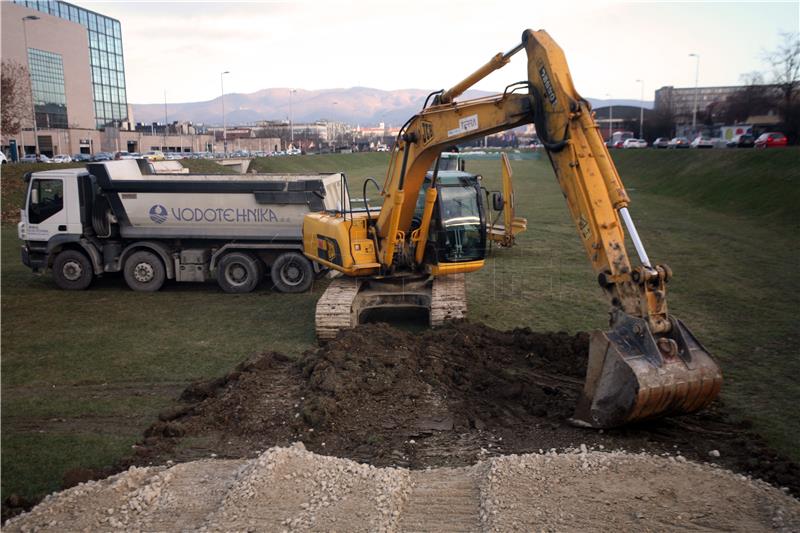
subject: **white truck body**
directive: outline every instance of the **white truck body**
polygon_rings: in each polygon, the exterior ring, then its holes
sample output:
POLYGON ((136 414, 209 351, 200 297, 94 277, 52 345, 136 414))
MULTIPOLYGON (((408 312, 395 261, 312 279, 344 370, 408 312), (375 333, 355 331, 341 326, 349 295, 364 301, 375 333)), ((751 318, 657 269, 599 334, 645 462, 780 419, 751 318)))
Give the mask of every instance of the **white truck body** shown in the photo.
POLYGON ((282 264, 289 284, 276 284, 280 290, 308 286, 310 279, 298 284, 298 267, 308 277, 312 264, 302 256, 302 225, 304 215, 312 211, 341 211, 351 208, 341 174, 257 174, 241 175, 141 174, 149 168, 132 159, 88 164, 86 169, 63 169, 39 172, 29 176, 29 186, 18 232, 23 244, 23 263, 35 270, 52 269, 57 283, 64 288, 74 288, 62 276, 85 275, 86 265, 70 251, 71 262, 58 273, 56 266, 60 252, 71 250, 85 255, 95 276, 110 272, 124 271, 129 285, 136 288, 128 278, 134 275, 135 265, 127 265, 135 252, 150 253, 138 272, 158 276, 163 268, 165 278, 180 281, 205 281, 215 276, 227 292, 247 292, 243 290, 230 290, 237 278, 248 278, 247 289, 252 290, 254 276, 260 280, 269 266, 274 279, 276 262, 282 264), (232 270, 227 278, 217 267, 222 262, 232 270), (151 256, 157 256, 161 264, 157 264, 151 256))

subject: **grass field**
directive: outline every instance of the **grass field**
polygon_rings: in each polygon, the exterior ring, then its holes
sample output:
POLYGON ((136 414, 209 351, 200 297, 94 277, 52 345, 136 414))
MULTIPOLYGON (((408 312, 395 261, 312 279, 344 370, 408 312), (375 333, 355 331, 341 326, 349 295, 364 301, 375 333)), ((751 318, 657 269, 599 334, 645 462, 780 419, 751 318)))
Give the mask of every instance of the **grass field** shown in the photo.
MULTIPOLYGON (((220 375, 249 355, 266 349, 298 354, 313 345, 313 309, 325 283, 302 295, 273 294, 267 285, 249 295, 224 295, 215 285, 169 284, 157 294, 132 293, 119 276, 109 276, 84 293, 59 292, 48 277, 35 276, 21 265, 14 227, 7 225, 2 228, 2 494, 39 495, 57 488, 65 469, 104 466, 125 455, 160 410, 173 405, 181 389, 192 380, 220 375)), ((800 394, 799 330, 795 316, 798 299, 789 284, 798 267, 797 213, 800 173, 797 166, 798 150, 775 151, 615 151, 614 156, 632 199, 631 210, 653 260, 670 264, 676 276, 670 286, 670 307, 721 361, 726 380, 723 396, 728 404, 747 416, 776 448, 800 461, 800 423, 794 415, 800 394)), ((534 329, 578 331, 605 326, 607 309, 576 235, 546 157, 538 161, 513 161, 519 214, 529 219, 529 229, 512 250, 493 250, 485 269, 468 277, 469 317, 501 329, 527 325, 534 329)), ((369 175, 384 180, 387 154, 341 154, 261 159, 253 164, 261 172, 346 171, 354 198, 360 195, 360 183, 369 175)), ((21 198, 20 176, 5 167, 1 173, 4 221, 8 202, 21 198)), ((468 161, 469 170, 483 174, 490 189, 498 187, 499 161, 468 161)))

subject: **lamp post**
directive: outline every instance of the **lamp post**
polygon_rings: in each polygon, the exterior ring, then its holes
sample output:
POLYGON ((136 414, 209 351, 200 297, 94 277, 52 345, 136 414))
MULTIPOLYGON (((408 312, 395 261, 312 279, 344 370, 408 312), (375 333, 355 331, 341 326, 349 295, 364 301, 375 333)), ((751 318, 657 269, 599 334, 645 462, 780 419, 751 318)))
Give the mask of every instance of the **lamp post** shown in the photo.
POLYGON ((609 128, 608 142, 610 142, 612 138, 613 118, 613 105, 610 100, 611 96, 609 93, 606 93, 605 97, 609 98, 609 123, 608 130, 609 128))
POLYGON ((221 86, 221 100, 222 108, 223 130, 223 150, 225 155, 227 155, 227 144, 226 121, 225 115, 224 96, 224 80, 223 76, 226 74, 229 74, 229 71, 225 71, 220 74, 221 86))
POLYGON ((692 129, 694 135, 696 128, 696 120, 698 108, 698 96, 699 66, 700 58, 699 54, 691 53, 688 57, 695 57, 696 61, 695 82, 695 86, 694 101, 693 110, 692 129))
POLYGON ((635 82, 640 83, 641 87, 640 98, 640 122, 639 135, 639 139, 643 139, 643 127, 644 93, 644 81, 639 79, 635 82))
MULTIPOLYGON (((33 15, 29 15, 22 18, 24 38, 25 50, 27 61, 30 86, 30 92, 33 123, 33 131, 35 150, 35 154, 38 158, 40 150, 39 151, 38 132, 33 87, 33 83, 30 66, 30 58, 28 50, 27 31, 27 22, 41 19, 40 17, 33 15)), ((24 151, 24 142, 23 144, 23 153, 24 151)))
POLYGON ((165 152, 167 149, 167 134, 168 124, 167 101, 167 94, 165 88, 164 93, 164 109, 165 115, 163 143, 165 152))
POLYGON ((296 90, 291 88, 289 91, 290 101, 290 138, 292 146, 292 149, 294 149, 294 139, 293 120, 292 97, 296 90))

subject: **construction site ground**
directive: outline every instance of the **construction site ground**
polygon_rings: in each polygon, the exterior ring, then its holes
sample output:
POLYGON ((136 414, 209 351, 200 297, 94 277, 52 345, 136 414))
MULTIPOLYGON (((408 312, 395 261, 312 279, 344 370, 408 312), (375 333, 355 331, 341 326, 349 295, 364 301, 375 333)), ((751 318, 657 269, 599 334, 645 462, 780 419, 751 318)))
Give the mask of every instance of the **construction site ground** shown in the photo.
MULTIPOLYGON (((172 519, 176 529, 206 527, 212 530, 285 527, 351 531, 360 523, 364 530, 449 530, 493 530, 505 531, 517 526, 557 529, 712 527, 746 530, 799 527, 800 467, 772 451, 742 422, 733 422, 720 402, 705 412, 602 431, 576 428, 568 421, 582 384, 588 352, 588 334, 536 333, 524 328, 503 332, 467 320, 420 333, 372 323, 344 333, 336 339, 295 359, 272 351, 250 359, 222 378, 192 384, 181 394, 182 406, 160 414, 129 458, 111 470, 73 472, 71 484, 135 467, 120 478, 80 488, 44 502, 48 522, 62 523, 71 513, 114 526, 125 504, 134 527, 159 529, 172 519), (171 506, 192 494, 199 478, 203 496, 178 518, 171 506), (153 514, 129 505, 135 492, 153 510, 153 514), (163 464, 198 462, 164 471, 163 464), (774 487, 752 482, 748 478, 763 479, 774 487), (415 506, 427 510, 416 519, 415 506), (325 496, 338 498, 323 506, 325 496), (293 446, 290 451, 268 449, 293 446), (354 461, 333 461, 330 456, 354 461)), ((38 509, 18 524, 32 523, 45 513, 38 509)))

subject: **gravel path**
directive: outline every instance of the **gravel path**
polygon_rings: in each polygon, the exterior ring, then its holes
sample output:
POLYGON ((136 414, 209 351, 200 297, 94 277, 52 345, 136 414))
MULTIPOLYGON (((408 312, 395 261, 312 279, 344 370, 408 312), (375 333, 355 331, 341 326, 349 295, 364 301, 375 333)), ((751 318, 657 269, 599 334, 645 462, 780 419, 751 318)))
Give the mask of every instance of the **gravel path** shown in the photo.
POLYGON ((546 453, 494 458, 469 467, 411 471, 404 469, 375 467, 306 451, 300 443, 287 448, 273 448, 250 460, 205 460, 165 467, 135 468, 104 480, 89 482, 50 496, 30 512, 8 521, 4 531, 210 531, 548 531, 581 530, 604 531, 690 529, 700 531, 800 531, 800 502, 769 485, 715 467, 689 462, 683 458, 586 450, 586 446, 569 453, 546 453))

